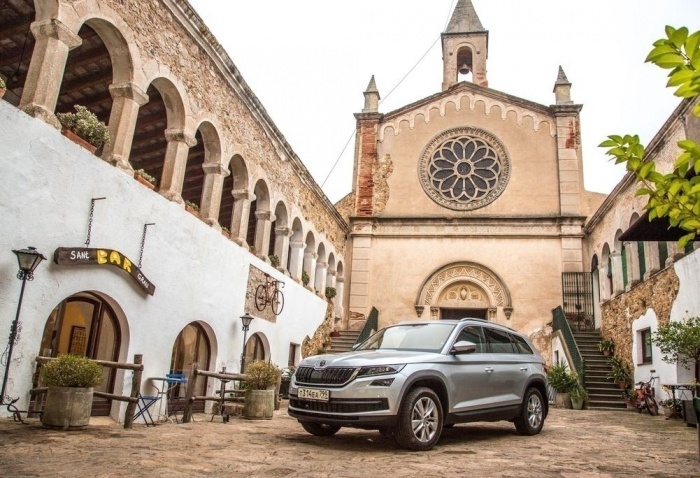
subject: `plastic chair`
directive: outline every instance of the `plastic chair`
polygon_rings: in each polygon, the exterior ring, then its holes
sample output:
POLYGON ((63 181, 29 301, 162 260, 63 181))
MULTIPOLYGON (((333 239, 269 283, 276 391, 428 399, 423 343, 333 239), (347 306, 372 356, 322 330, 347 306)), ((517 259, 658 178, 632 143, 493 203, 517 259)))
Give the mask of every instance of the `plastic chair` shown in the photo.
POLYGON ((161 396, 146 396, 139 394, 137 403, 138 409, 137 413, 134 416, 134 422, 138 417, 142 416, 147 427, 156 425, 154 421, 150 412, 150 409, 160 400, 161 396))
MULTIPOLYGON (((172 397, 168 394, 169 403, 168 412, 168 416, 174 416, 176 423, 180 422, 177 415, 178 412, 183 413, 185 401, 183 397, 182 398, 178 392, 178 396, 172 397)), ((168 388, 168 392, 169 392, 176 387, 187 385, 187 375, 183 373, 169 373, 165 375, 168 388)))

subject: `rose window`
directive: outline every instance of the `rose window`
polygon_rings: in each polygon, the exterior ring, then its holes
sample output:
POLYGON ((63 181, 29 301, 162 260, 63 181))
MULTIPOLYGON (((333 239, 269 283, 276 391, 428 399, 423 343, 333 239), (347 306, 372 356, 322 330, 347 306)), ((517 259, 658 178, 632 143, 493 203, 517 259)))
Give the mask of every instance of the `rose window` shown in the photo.
POLYGON ((435 202, 452 209, 469 210, 485 206, 497 198, 505 187, 509 176, 509 165, 505 149, 496 138, 484 131, 476 128, 460 128, 443 133, 433 140, 423 153, 419 171, 422 186, 435 202))

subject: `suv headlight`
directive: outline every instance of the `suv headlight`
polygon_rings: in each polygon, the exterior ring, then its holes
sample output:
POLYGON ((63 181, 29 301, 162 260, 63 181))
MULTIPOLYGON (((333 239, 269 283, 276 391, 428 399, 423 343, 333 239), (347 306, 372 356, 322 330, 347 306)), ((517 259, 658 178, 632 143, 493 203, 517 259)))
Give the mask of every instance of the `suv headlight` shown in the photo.
POLYGON ((405 367, 405 363, 400 365, 391 365, 369 366, 361 367, 358 373, 357 378, 369 376, 379 375, 394 374, 399 372, 405 367))

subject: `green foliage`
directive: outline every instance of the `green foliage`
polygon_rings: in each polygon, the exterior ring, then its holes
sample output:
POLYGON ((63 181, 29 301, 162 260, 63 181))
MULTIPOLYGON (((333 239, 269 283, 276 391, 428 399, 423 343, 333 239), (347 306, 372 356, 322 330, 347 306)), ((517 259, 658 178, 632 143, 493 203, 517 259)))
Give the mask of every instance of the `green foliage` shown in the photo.
POLYGON ((69 354, 65 354, 43 365, 41 370, 42 376, 42 383, 47 386, 68 387, 83 387, 88 388, 101 384, 104 378, 102 368, 100 365, 84 356, 69 354))
POLYGON ((79 105, 74 105, 76 113, 58 113, 57 116, 62 126, 68 129, 94 146, 98 148, 110 142, 109 131, 105 123, 99 120, 96 115, 83 106, 79 105))
POLYGON ((261 360, 256 360, 246 365, 245 372, 245 388, 252 390, 265 390, 276 384, 281 379, 281 370, 274 364, 261 360))
POLYGON ((193 210, 195 211, 199 211, 199 205, 196 204, 196 203, 189 201, 185 201, 186 206, 187 206, 193 210))
POLYGON ((278 267, 280 264, 280 260, 278 256, 274 255, 269 255, 268 257, 272 266, 274 267, 278 267))
POLYGON ((335 297, 337 293, 336 288, 332 287, 326 287, 325 292, 325 297, 330 300, 331 300, 335 297))
POLYGON ((0 89, 6 89, 6 85, 5 82, 1 76, 0 78, 0 89))
POLYGON ((575 386, 570 390, 570 399, 577 401, 582 401, 590 399, 587 391, 581 382, 578 379, 575 386))
POLYGON ((614 356, 609 359, 609 362, 612 368, 611 373, 608 378, 609 378, 617 382, 623 382, 626 384, 630 384, 632 381, 631 375, 631 371, 629 367, 623 360, 616 356, 614 356))
POLYGON ((139 169, 134 171, 134 174, 139 176, 143 178, 147 181, 152 184, 155 184, 156 180, 153 176, 149 174, 143 169, 139 169))
POLYGON ((304 286, 307 286, 310 280, 310 278, 308 274, 305 270, 302 270, 301 278, 304 286))
POLYGON ((576 373, 570 371, 565 363, 558 363, 549 367, 547 374, 547 378, 550 385, 559 393, 568 393, 578 386, 579 382, 576 373))
POLYGON ((691 365, 700 362, 700 317, 692 317, 683 322, 671 322, 659 326, 657 331, 652 334, 652 343, 659 347, 665 362, 681 364, 687 368, 691 365))
MULTIPOLYGON (((650 220, 660 217, 668 217, 671 226, 678 227, 687 232, 677 243, 681 249, 700 234, 700 146, 692 140, 679 140, 678 145, 683 153, 675 160, 673 172, 662 174, 656 171, 656 164, 645 157, 645 150, 637 135, 612 135, 599 146, 609 148, 607 154, 615 159, 616 164, 624 163, 627 170, 633 172, 641 186, 635 193, 639 196, 650 196, 647 205, 650 220)), ((670 69, 667 87, 676 87, 675 95, 684 98, 697 98, 700 94, 700 31, 690 34, 685 27, 676 29, 667 25, 666 30, 667 38, 656 41, 646 60, 664 69, 670 69)), ((696 104, 693 111, 696 116, 700 116, 700 104, 696 104)))
POLYGON ((615 345, 613 341, 608 339, 603 339, 599 344, 599 351, 603 352, 607 351, 611 352, 614 351, 615 345))

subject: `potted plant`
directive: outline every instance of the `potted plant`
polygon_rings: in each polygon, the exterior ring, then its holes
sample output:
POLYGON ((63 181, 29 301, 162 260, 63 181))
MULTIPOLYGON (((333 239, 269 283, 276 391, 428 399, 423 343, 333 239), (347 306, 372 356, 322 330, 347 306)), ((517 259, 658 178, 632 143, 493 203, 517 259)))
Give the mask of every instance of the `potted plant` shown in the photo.
POLYGON ((144 185, 150 189, 154 189, 155 187, 156 181, 155 177, 154 177, 149 174, 143 169, 138 169, 134 171, 134 178, 140 183, 144 185))
POLYGON ((99 148, 110 142, 109 131, 105 123, 99 120, 96 115, 83 106, 79 105, 74 105, 76 113, 58 113, 57 117, 63 128, 62 133, 69 138, 85 147, 93 153, 99 148), (88 143, 90 146, 85 145, 82 141, 77 141, 75 136, 88 143))
POLYGON ((663 409, 664 415, 666 419, 669 419, 681 416, 681 412, 682 402, 678 399, 669 398, 665 399, 659 400, 659 404, 663 409))
POLYGON ((268 257, 272 266, 276 268, 280 265, 280 260, 278 256, 276 255, 269 255, 268 257))
POLYGON ((43 384, 48 387, 42 421, 44 428, 68 430, 81 430, 87 427, 90 418, 93 398, 93 387, 100 384, 104 380, 102 366, 84 356, 69 354, 65 354, 43 365, 41 372, 43 384))
POLYGON ((569 393, 572 404, 573 409, 578 410, 582 410, 584 406, 585 402, 589 397, 586 389, 580 381, 581 380, 577 380, 576 386, 573 387, 569 393))
POLYGON ((187 211, 196 216, 199 217, 199 207, 196 203, 189 201, 185 201, 185 207, 187 211))
POLYGON ((617 383, 620 389, 625 389, 630 385, 631 381, 631 373, 629 367, 618 356, 614 356, 609 359, 609 362, 612 367, 611 374, 607 377, 613 380, 617 383))
POLYGON ((245 379, 244 386, 246 390, 245 395, 243 413, 243 417, 247 419, 272 419, 275 406, 276 386, 281 382, 281 371, 276 365, 262 360, 256 360, 247 365, 245 371, 245 379))
POLYGON ((637 410, 637 393, 633 388, 629 387, 630 388, 625 388, 622 394, 626 405, 627 409, 633 410, 637 410))
POLYGON ((615 345, 613 341, 608 339, 603 339, 599 344, 599 351, 603 353, 603 355, 608 357, 613 355, 615 345))
POLYGON ((328 300, 332 300, 336 295, 337 293, 336 288, 332 287, 326 287, 325 292, 325 296, 328 300))
POLYGON ((572 408, 570 397, 570 393, 578 384, 578 379, 575 373, 571 372, 565 363, 558 363, 548 368, 547 377, 549 384, 557 393, 555 399, 555 405, 560 408, 572 408))

